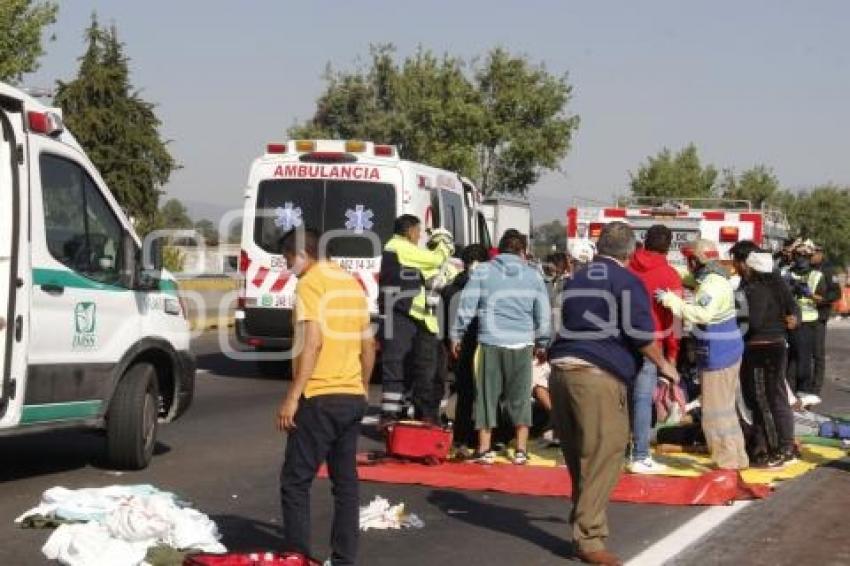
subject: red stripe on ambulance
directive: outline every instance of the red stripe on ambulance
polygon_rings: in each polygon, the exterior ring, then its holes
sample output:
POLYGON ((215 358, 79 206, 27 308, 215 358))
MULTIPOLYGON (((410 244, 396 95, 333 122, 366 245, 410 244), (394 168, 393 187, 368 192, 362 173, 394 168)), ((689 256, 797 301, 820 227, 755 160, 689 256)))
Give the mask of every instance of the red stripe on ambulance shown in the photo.
POLYGON ((269 292, 274 293, 281 292, 284 288, 286 284, 290 277, 290 273, 281 273, 271 288, 269 292))
POLYGON ((262 287, 265 281, 266 277, 269 272, 269 269, 261 266, 258 270, 251 283, 256 287, 262 287))

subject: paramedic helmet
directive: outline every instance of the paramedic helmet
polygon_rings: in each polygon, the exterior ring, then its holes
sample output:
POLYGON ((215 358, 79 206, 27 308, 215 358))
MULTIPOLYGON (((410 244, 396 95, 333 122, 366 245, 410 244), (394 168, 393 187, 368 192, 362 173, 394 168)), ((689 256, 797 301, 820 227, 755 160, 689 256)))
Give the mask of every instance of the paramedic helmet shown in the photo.
POLYGON ((698 239, 689 245, 682 248, 682 254, 687 260, 689 269, 693 272, 697 271, 701 267, 712 261, 717 261, 719 258, 719 253, 714 242, 704 239, 698 239))

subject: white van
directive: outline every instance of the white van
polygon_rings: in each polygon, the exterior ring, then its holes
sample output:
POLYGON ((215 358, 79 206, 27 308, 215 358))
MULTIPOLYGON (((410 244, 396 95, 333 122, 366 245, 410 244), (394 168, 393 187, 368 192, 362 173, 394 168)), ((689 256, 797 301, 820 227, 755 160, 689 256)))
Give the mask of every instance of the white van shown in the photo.
POLYGON ((171 421, 183 413, 192 401, 195 364, 189 349, 189 330, 172 279, 155 265, 145 272, 141 269, 141 243, 124 213, 73 136, 63 128, 60 110, 47 107, 13 87, 0 83, 0 322, 0 436, 69 427, 96 427, 106 429, 108 463, 117 468, 138 469, 147 466, 154 450, 158 422, 171 421))
POLYGON ((492 245, 485 220, 479 209, 481 196, 472 183, 456 173, 401 159, 395 146, 352 140, 292 140, 285 143, 269 143, 266 153, 252 163, 245 196, 239 269, 245 280, 236 311, 236 334, 239 341, 260 350, 287 350, 290 346, 292 330, 291 314, 296 278, 289 273, 278 248, 279 238, 289 230, 302 226, 323 233, 338 231, 329 241, 328 255, 355 276, 367 292, 372 312, 377 313, 378 278, 382 249, 391 236, 395 218, 403 214, 417 215, 428 228, 443 227, 452 233, 458 250, 471 243, 481 243, 489 249, 492 245))

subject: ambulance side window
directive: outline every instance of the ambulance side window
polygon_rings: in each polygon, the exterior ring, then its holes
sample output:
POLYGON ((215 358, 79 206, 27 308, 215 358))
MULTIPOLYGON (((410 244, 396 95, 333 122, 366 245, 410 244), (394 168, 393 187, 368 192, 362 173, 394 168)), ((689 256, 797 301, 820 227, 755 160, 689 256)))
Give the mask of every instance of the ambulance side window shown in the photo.
POLYGON ((430 207, 431 211, 431 222, 430 227, 437 228, 442 227, 441 220, 441 213, 439 195, 439 191, 436 189, 431 189, 430 193, 431 201, 430 207))
POLYGON ((491 238, 489 232, 486 220, 484 216, 481 212, 477 212, 477 219, 479 238, 479 243, 489 250, 492 246, 491 238))
POLYGON ((465 246, 466 244, 464 215, 463 210, 463 201, 461 195, 444 189, 442 193, 445 217, 444 222, 444 227, 452 234, 456 244, 460 246, 465 246))
POLYGON ((74 271, 91 279, 108 284, 118 284, 120 275, 122 226, 97 186, 82 167, 72 161, 49 154, 41 154, 40 159, 42 194, 44 206, 44 221, 48 250, 55 259, 74 271))

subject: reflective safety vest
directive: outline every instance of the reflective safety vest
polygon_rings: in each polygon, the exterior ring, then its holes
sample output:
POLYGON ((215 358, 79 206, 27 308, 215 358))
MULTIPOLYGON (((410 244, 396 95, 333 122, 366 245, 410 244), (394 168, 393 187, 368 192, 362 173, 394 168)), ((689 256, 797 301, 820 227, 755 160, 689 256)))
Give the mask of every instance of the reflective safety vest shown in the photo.
MULTIPOLYGON (((801 297, 797 299, 799 307, 800 305, 802 322, 816 322, 818 319, 818 312, 815 300, 811 297, 801 297)), ((811 294, 815 293, 821 281, 823 274, 820 270, 813 269, 807 274, 806 283, 811 294)))
POLYGON ((430 332, 437 334, 439 330, 439 324, 436 308, 428 305, 425 283, 440 275, 441 268, 451 255, 448 245, 440 244, 433 250, 421 248, 403 237, 396 235, 386 245, 383 252, 379 280, 379 307, 381 314, 388 315, 387 309, 406 315, 423 323, 430 332))

